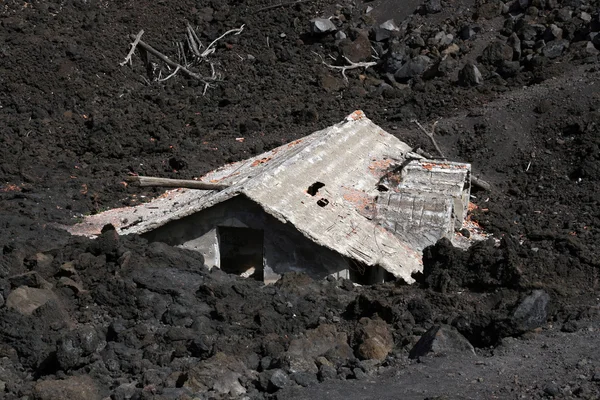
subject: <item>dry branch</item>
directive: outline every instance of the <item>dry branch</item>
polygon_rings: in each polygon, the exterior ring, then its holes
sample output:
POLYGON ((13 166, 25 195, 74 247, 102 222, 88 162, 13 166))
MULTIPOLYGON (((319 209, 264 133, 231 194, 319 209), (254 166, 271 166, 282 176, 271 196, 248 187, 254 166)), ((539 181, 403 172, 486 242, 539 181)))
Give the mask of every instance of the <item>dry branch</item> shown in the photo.
POLYGON ((223 34, 217 38, 212 42, 209 45, 206 49, 200 56, 204 58, 213 53, 214 53, 215 49, 214 47, 217 42, 226 36, 233 33, 233 34, 238 35, 242 32, 245 26, 245 24, 243 24, 240 28, 228 30, 223 34))
POLYGON ((131 48, 128 54, 125 59, 121 64, 120 62, 120 66, 123 66, 128 63, 132 64, 132 62, 131 58, 133 55, 138 44, 139 43, 144 32, 144 30, 140 30, 140 31, 135 37, 135 41, 131 44, 131 48))
MULTIPOLYGON (((199 80, 205 83, 205 85, 216 80, 217 78, 216 74, 213 73, 213 76, 209 77, 204 77, 197 73, 191 71, 184 66, 170 59, 166 56, 152 47, 148 44, 141 40, 140 39, 138 45, 145 49, 149 53, 155 56, 168 65, 174 68, 178 68, 187 75, 191 77, 199 80)), ((133 35, 130 36, 133 37, 133 35)))
POLYGON ((348 80, 347 76, 345 75, 345 71, 360 68, 366 69, 373 66, 377 65, 377 62, 360 62, 356 63, 344 56, 345 61, 351 65, 345 66, 336 66, 326 63, 323 59, 319 54, 315 53, 321 58, 323 64, 329 68, 341 70, 342 75, 347 82, 348 80))
POLYGON ((207 183, 193 180, 184 180, 142 176, 127 176, 124 181, 138 184, 142 187, 160 187, 181 188, 185 188, 205 190, 221 190, 226 189, 229 185, 207 183))
POLYGON ((269 6, 264 7, 256 10, 253 12, 256 13, 266 11, 282 7, 291 6, 298 4, 307 3, 312 1, 314 0, 296 0, 298 1, 289 2, 285 2, 269 6))

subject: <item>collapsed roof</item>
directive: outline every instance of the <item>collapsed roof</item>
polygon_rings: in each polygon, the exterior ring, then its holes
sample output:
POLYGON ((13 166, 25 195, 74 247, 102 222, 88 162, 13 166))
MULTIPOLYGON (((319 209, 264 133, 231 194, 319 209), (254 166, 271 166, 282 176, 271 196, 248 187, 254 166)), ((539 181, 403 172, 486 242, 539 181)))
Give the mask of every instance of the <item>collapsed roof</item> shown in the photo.
POLYGON ((112 210, 86 218, 84 222, 68 228, 72 234, 94 236, 107 223, 113 224, 121 234, 142 234, 240 195, 244 196, 261 206, 264 211, 284 223, 292 225, 307 238, 344 256, 369 266, 379 266, 410 283, 412 274, 422 270, 422 249, 445 236, 452 238, 455 228, 461 228, 466 213, 470 189, 470 164, 431 161, 411 152, 410 147, 369 120, 362 111, 356 111, 340 123, 252 158, 224 166, 203 176, 199 181, 228 185, 224 190, 176 189, 143 205, 112 210))

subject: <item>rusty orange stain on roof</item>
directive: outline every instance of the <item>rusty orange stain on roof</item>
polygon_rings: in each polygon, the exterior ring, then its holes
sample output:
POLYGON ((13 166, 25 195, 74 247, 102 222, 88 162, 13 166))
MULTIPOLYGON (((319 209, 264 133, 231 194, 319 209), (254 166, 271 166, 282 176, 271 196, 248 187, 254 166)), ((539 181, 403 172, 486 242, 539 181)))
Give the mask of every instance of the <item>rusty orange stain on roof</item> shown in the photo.
POLYGON ((356 110, 347 117, 347 120, 351 120, 356 121, 366 118, 366 117, 363 111, 361 110, 356 110))
POLYGON ((392 160, 388 159, 383 159, 381 160, 376 160, 371 163, 368 167, 368 168, 373 175, 378 176, 382 175, 384 173, 389 169, 392 164, 392 160))
POLYGON ((433 170, 434 168, 451 169, 465 169, 468 167, 465 165, 459 165, 442 162, 437 163, 431 162, 421 162, 421 167, 429 171, 433 170))
POLYGON ((366 192, 357 189, 344 187, 342 185, 342 195, 343 199, 353 205, 359 213, 364 216, 373 216, 375 211, 375 199, 367 194, 366 192))
POLYGON ((251 167, 255 167, 261 164, 263 164, 271 160, 273 158, 271 157, 267 157, 257 160, 255 160, 251 165, 251 167))
POLYGON ((302 139, 298 139, 298 140, 291 142, 286 146, 289 148, 290 148, 302 142, 302 139))

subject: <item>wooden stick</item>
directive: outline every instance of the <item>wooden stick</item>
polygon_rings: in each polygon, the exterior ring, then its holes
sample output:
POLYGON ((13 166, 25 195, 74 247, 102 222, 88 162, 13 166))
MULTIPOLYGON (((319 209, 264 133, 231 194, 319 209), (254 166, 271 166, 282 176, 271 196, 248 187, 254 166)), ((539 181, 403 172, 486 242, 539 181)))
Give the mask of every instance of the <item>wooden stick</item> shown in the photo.
POLYGON ((281 3, 269 6, 264 7, 256 10, 254 13, 262 12, 263 11, 272 10, 280 7, 291 6, 298 4, 307 3, 312 1, 314 0, 297 0, 297 1, 281 3))
POLYGON ((142 176, 127 176, 124 181, 135 183, 138 183, 142 187, 160 187, 183 188, 206 190, 222 190, 228 188, 230 185, 215 184, 192 180, 184 180, 142 176))
POLYGON ((120 66, 123 66, 128 63, 132 64, 132 60, 131 59, 140 40, 144 32, 144 30, 140 30, 140 31, 135 37, 134 41, 131 45, 131 48, 127 56, 124 61, 120 63, 120 66))
MULTIPOLYGON (((205 83, 216 80, 212 77, 204 77, 198 74, 191 71, 184 66, 170 59, 166 56, 158 51, 148 44, 141 40, 137 44, 142 47, 149 53, 155 56, 173 68, 177 68, 177 67, 187 75, 191 77, 199 80, 205 83)), ((129 37, 135 38, 134 34, 129 37)))

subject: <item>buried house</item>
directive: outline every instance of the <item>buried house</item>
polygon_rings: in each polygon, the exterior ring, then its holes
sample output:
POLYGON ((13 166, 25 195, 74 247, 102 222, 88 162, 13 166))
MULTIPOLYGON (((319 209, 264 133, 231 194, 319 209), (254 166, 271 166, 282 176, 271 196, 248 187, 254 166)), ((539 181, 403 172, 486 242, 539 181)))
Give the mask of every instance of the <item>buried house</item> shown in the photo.
POLYGON ((470 164, 431 161, 411 152, 409 146, 376 125, 357 110, 340 123, 250 159, 224 166, 203 176, 199 181, 226 186, 223 190, 175 189, 150 202, 138 206, 112 210, 86 218, 84 222, 69 228, 72 234, 95 235, 107 223, 113 224, 121 234, 140 234, 152 241, 160 241, 203 253, 206 266, 269 282, 277 280, 284 272, 302 271, 317 279, 333 275, 365 284, 380 282, 393 277, 412 282, 412 274, 422 270, 422 250, 443 237, 455 238, 455 230, 462 228, 468 205, 470 190, 470 164))

